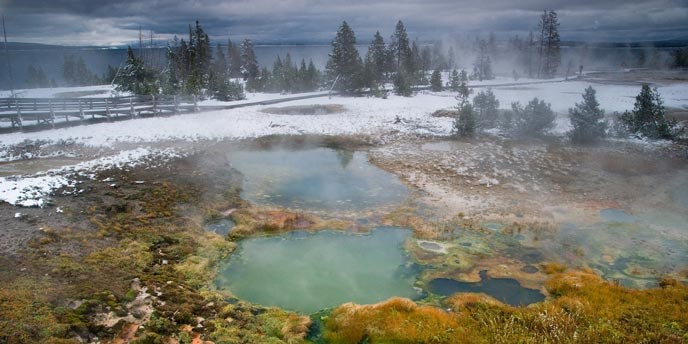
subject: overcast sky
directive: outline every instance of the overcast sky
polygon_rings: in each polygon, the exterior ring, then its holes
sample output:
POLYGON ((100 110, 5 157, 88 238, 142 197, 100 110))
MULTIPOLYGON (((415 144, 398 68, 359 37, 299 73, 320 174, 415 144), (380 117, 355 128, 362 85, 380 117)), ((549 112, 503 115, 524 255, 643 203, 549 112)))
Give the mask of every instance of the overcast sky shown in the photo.
POLYGON ((184 36, 188 25, 198 19, 214 42, 223 41, 230 35, 235 39, 251 38, 260 43, 329 42, 342 20, 347 20, 355 31, 360 43, 368 43, 376 30, 380 30, 385 38, 389 37, 397 20, 403 20, 412 38, 423 40, 456 33, 487 33, 494 30, 501 39, 513 34, 523 34, 536 28, 538 16, 543 9, 554 9, 559 13, 562 40, 629 41, 677 39, 688 39, 688 0, 415 0, 381 1, 359 0, 200 0, 179 1, 170 0, 0 0, 0 12, 6 16, 9 41, 72 45, 95 45, 104 46, 128 44, 137 41, 139 26, 146 32, 153 30, 157 39, 167 39, 176 34, 184 36))

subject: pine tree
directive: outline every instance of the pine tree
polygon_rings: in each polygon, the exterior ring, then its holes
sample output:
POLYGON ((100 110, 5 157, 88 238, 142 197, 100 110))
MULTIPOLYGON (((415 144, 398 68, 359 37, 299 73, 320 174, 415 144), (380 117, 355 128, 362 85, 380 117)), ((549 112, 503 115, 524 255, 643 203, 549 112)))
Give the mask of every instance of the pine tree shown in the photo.
POLYGON ((50 87, 50 83, 47 77, 44 72, 41 66, 35 67, 31 64, 27 68, 27 79, 26 83, 28 88, 45 88, 50 87))
POLYGON ((64 57, 63 70, 63 76, 68 86, 85 86, 96 85, 102 81, 92 72, 87 67, 82 57, 77 58, 73 55, 68 55, 64 57))
POLYGON ((241 55, 241 63, 242 61, 241 71, 243 78, 246 82, 246 86, 248 90, 256 90, 255 80, 259 75, 259 68, 256 57, 251 40, 245 39, 242 44, 241 55))
POLYGON ((479 40, 477 46, 477 53, 473 71, 471 78, 475 80, 476 79, 480 81, 494 79, 494 76, 492 70, 491 60, 488 51, 488 47, 487 43, 483 40, 479 40))
POLYGON ((107 69, 107 70, 103 76, 103 78, 102 78, 104 83, 109 84, 116 78, 117 74, 117 69, 115 69, 112 65, 108 64, 107 69))
POLYGON ((511 134, 520 137, 535 137, 544 135, 550 130, 554 128, 555 122, 555 114, 551 109, 551 105, 537 98, 533 98, 524 108, 519 102, 512 103, 512 111, 507 117, 512 123, 512 127, 511 134))
POLYGON ((238 46, 229 39, 228 40, 228 55, 229 74, 230 78, 237 78, 242 77, 242 69, 241 50, 238 46))
POLYGON ((309 92, 313 90, 309 87, 307 64, 306 66, 306 64, 305 59, 302 58, 300 65, 298 69, 297 86, 296 90, 298 91, 296 92, 309 92))
POLYGON ((436 69, 445 70, 449 68, 444 54, 443 53, 442 41, 438 41, 433 44, 432 53, 432 69, 436 69))
POLYGON ((428 82, 425 74, 421 67, 422 65, 422 59, 418 45, 416 41, 414 40, 411 47, 411 60, 409 68, 410 69, 410 73, 413 77, 413 84, 427 85, 428 82))
POLYGON ((260 71, 258 77, 252 82, 252 86, 254 91, 269 92, 274 92, 275 87, 271 84, 273 83, 272 76, 270 72, 267 67, 263 67, 260 71))
POLYGON ((383 83, 387 79, 386 74, 391 71, 389 60, 389 55, 384 40, 379 31, 377 31, 369 47, 368 52, 366 57, 370 59, 371 67, 373 75, 371 75, 371 79, 377 83, 383 83))
POLYGON ((393 85, 395 94, 406 97, 410 97, 413 93, 411 83, 411 76, 406 73, 402 71, 394 74, 393 79, 393 85))
POLYGON ((466 71, 462 69, 460 73, 460 81, 463 83, 467 83, 469 79, 468 75, 466 71))
POLYGON ((450 78, 449 88, 454 92, 458 92, 462 82, 464 82, 467 80, 461 80, 459 73, 456 69, 453 69, 450 78))
POLYGON ((549 24, 547 45, 546 49, 547 53, 546 63, 544 67, 545 69, 545 75, 550 78, 553 78, 556 74, 558 68, 561 64, 560 39, 558 28, 559 25, 556 12, 551 10, 548 15, 549 17, 549 24))
POLYGON ((636 98, 633 111, 624 113, 621 119, 626 126, 629 132, 642 135, 652 139, 674 139, 681 134, 676 121, 667 119, 663 102, 657 89, 650 88, 649 84, 643 84, 640 94, 636 98))
POLYGON ((489 90, 480 92, 473 98, 473 107, 478 118, 479 127, 482 129, 488 129, 493 128, 497 125, 499 102, 490 88, 489 90))
POLYGON ((675 49, 672 53, 672 60, 671 67, 674 68, 687 68, 688 66, 688 49, 684 48, 685 49, 675 49))
POLYGON ((115 82, 116 84, 116 90, 119 92, 129 92, 138 95, 156 95, 159 91, 155 74, 144 66, 143 61, 136 57, 131 47, 128 47, 127 54, 127 60, 115 82))
POLYGON ((435 70, 434 70, 431 76, 430 84, 432 92, 438 92, 442 91, 443 87, 441 72, 437 69, 435 70))
POLYGON ((572 141, 576 143, 586 143, 595 141, 604 137, 606 132, 607 124, 604 120, 604 111, 599 108, 599 104, 596 98, 596 92, 591 86, 586 88, 583 97, 583 102, 575 104, 575 108, 569 109, 569 117, 573 129, 570 134, 572 141))
POLYGON ((428 71, 433 70, 432 63, 432 51, 430 47, 430 46, 425 45, 427 46, 424 46, 421 52, 421 69, 424 73, 428 71))
POLYGON ((189 44, 188 49, 190 50, 189 73, 186 83, 186 90, 188 94, 195 95, 202 95, 203 90, 208 88, 210 73, 210 67, 211 55, 209 38, 200 25, 199 21, 196 21, 193 29, 189 26, 189 44))
POLYGON ((543 77, 543 68, 546 51, 545 52, 546 40, 546 35, 548 31, 549 23, 549 18, 546 9, 541 16, 539 21, 538 28, 540 32, 538 51, 538 67, 537 74, 538 78, 543 77))
POLYGON ((310 85, 311 90, 315 91, 316 90, 320 87, 321 78, 322 74, 321 71, 316 68, 312 60, 309 60, 308 71, 308 73, 310 85))
POLYGON ((175 36, 171 44, 169 42, 166 49, 167 65, 161 76, 161 93, 167 95, 178 95, 181 88, 180 71, 181 62, 180 64, 181 55, 178 38, 175 36))
POLYGON ((539 63, 538 76, 545 78, 553 78, 556 74, 557 70, 561 63, 560 42, 560 37, 558 31, 558 27, 559 25, 557 15, 555 11, 544 11, 540 19, 539 26, 540 32, 539 63))
POLYGON ((534 70, 533 66, 534 64, 535 42, 534 34, 530 30, 527 43, 527 53, 525 54, 527 63, 526 62, 527 68, 527 74, 529 78, 533 78, 534 76, 534 70))
POLYGON ((332 42, 332 51, 326 68, 329 81, 334 83, 334 88, 345 93, 353 93, 359 90, 362 86, 361 69, 362 62, 357 49, 355 45, 356 41, 355 34, 346 21, 344 21, 339 28, 335 38, 332 42))
POLYGON ((209 82, 208 89, 212 93, 220 89, 223 84, 228 80, 228 68, 226 59, 223 50, 218 43, 215 52, 215 56, 212 63, 210 70, 209 82))
POLYGON ((178 71, 178 77, 180 81, 179 89, 183 88, 190 73, 191 67, 191 53, 185 40, 182 38, 180 42, 179 47, 176 53, 175 52, 177 66, 176 70, 178 71))
POLYGON ((454 47, 450 47, 448 53, 447 69, 454 69, 456 65, 456 56, 455 52, 454 47))
POLYGON ((470 103, 469 99, 471 91, 464 82, 459 86, 459 90, 456 98, 458 102, 458 114, 453 126, 455 135, 462 137, 471 137, 475 134, 477 127, 473 107, 470 103))
POLYGON ((409 39, 403 23, 400 19, 396 26, 395 31, 391 38, 389 48, 394 60, 395 70, 397 73, 402 72, 409 74, 413 74, 413 57, 409 39))
POLYGON ((62 66, 63 77, 68 86, 77 86, 76 85, 75 57, 72 55, 66 55, 64 57, 63 68, 62 66))
POLYGON ((287 53, 285 57, 284 63, 284 67, 282 71, 282 77, 284 86, 283 90, 287 92, 293 92, 294 86, 294 79, 295 69, 291 57, 290 53, 287 53))
POLYGON ((498 55, 498 50, 495 33, 494 32, 490 32, 488 38, 487 45, 487 49, 488 55, 492 57, 491 58, 496 60, 498 55))

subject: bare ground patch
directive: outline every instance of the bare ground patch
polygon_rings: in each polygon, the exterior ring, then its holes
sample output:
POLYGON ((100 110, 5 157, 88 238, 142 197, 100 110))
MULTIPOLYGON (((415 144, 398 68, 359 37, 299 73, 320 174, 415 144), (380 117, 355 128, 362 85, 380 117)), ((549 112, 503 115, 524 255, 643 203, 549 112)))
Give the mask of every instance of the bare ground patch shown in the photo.
POLYGON ((325 105, 315 104, 313 105, 294 106, 278 107, 271 107, 261 110, 262 112, 270 114, 287 115, 324 115, 341 113, 347 110, 343 105, 337 104, 327 104, 325 105))

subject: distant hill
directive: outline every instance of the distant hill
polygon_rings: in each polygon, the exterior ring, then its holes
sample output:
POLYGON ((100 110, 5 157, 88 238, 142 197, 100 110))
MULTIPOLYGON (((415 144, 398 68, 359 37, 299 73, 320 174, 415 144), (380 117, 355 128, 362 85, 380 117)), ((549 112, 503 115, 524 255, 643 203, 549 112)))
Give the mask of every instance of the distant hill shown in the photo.
MULTIPOLYGON (((64 49, 65 47, 57 45, 51 45, 35 43, 12 42, 8 42, 7 45, 8 49, 17 50, 30 50, 43 49, 41 50, 50 49, 64 49)), ((4 44, 0 43, 0 48, 4 48, 4 44)))
MULTIPOLYGON (((668 48, 688 47, 688 38, 656 41, 620 42, 595 42, 573 41, 562 41, 562 46, 573 47, 587 45, 590 47, 605 48, 638 48, 647 47, 668 48)), ((13 42, 8 42, 8 48, 12 50, 44 50, 65 49, 69 50, 90 49, 101 49, 105 50, 112 49, 126 49, 126 46, 116 47, 82 46, 72 46, 54 45, 35 43, 13 42)), ((275 41, 269 41, 259 42, 255 45, 262 46, 299 46, 322 45, 329 45, 329 42, 324 42, 315 40, 311 41, 301 41, 297 42, 287 41, 275 41)), ((5 48, 0 42, 0 49, 5 48)))

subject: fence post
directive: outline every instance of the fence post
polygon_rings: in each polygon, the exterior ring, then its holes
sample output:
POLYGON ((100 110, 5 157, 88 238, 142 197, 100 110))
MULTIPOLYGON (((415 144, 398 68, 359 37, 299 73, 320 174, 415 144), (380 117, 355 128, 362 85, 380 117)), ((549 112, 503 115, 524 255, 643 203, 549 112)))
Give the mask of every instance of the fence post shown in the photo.
POLYGON ((49 100, 49 101, 50 119, 52 128, 55 128, 55 115, 54 111, 53 104, 52 100, 49 100))
POLYGON ((133 98, 130 97, 129 100, 130 110, 130 114, 132 119, 136 116, 134 107, 133 102, 133 98))
POLYGON ((151 95, 152 99, 153 110, 154 116, 157 116, 157 104, 155 95, 151 95))
POLYGON ((179 100, 177 95, 174 95, 173 98, 174 105, 174 109, 173 110, 175 114, 178 114, 179 112, 179 100))
POLYGON ((21 131, 22 129, 23 131, 23 123, 21 111, 18 100, 15 99, 15 104, 17 112, 17 120, 21 131))
POLYGON ((79 115, 81 124, 83 124, 84 118, 84 113, 81 100, 79 98, 78 102, 79 108, 79 115))
POLYGON ((198 97, 197 95, 193 95, 193 112, 199 112, 198 101, 198 97))
POLYGON ((109 121, 112 121, 110 113, 109 98, 105 98, 106 108, 106 115, 109 121))
POLYGON ((66 122, 69 122, 69 112, 67 112, 67 107, 66 102, 67 102, 65 98, 63 101, 63 105, 62 110, 64 111, 64 115, 66 122))

